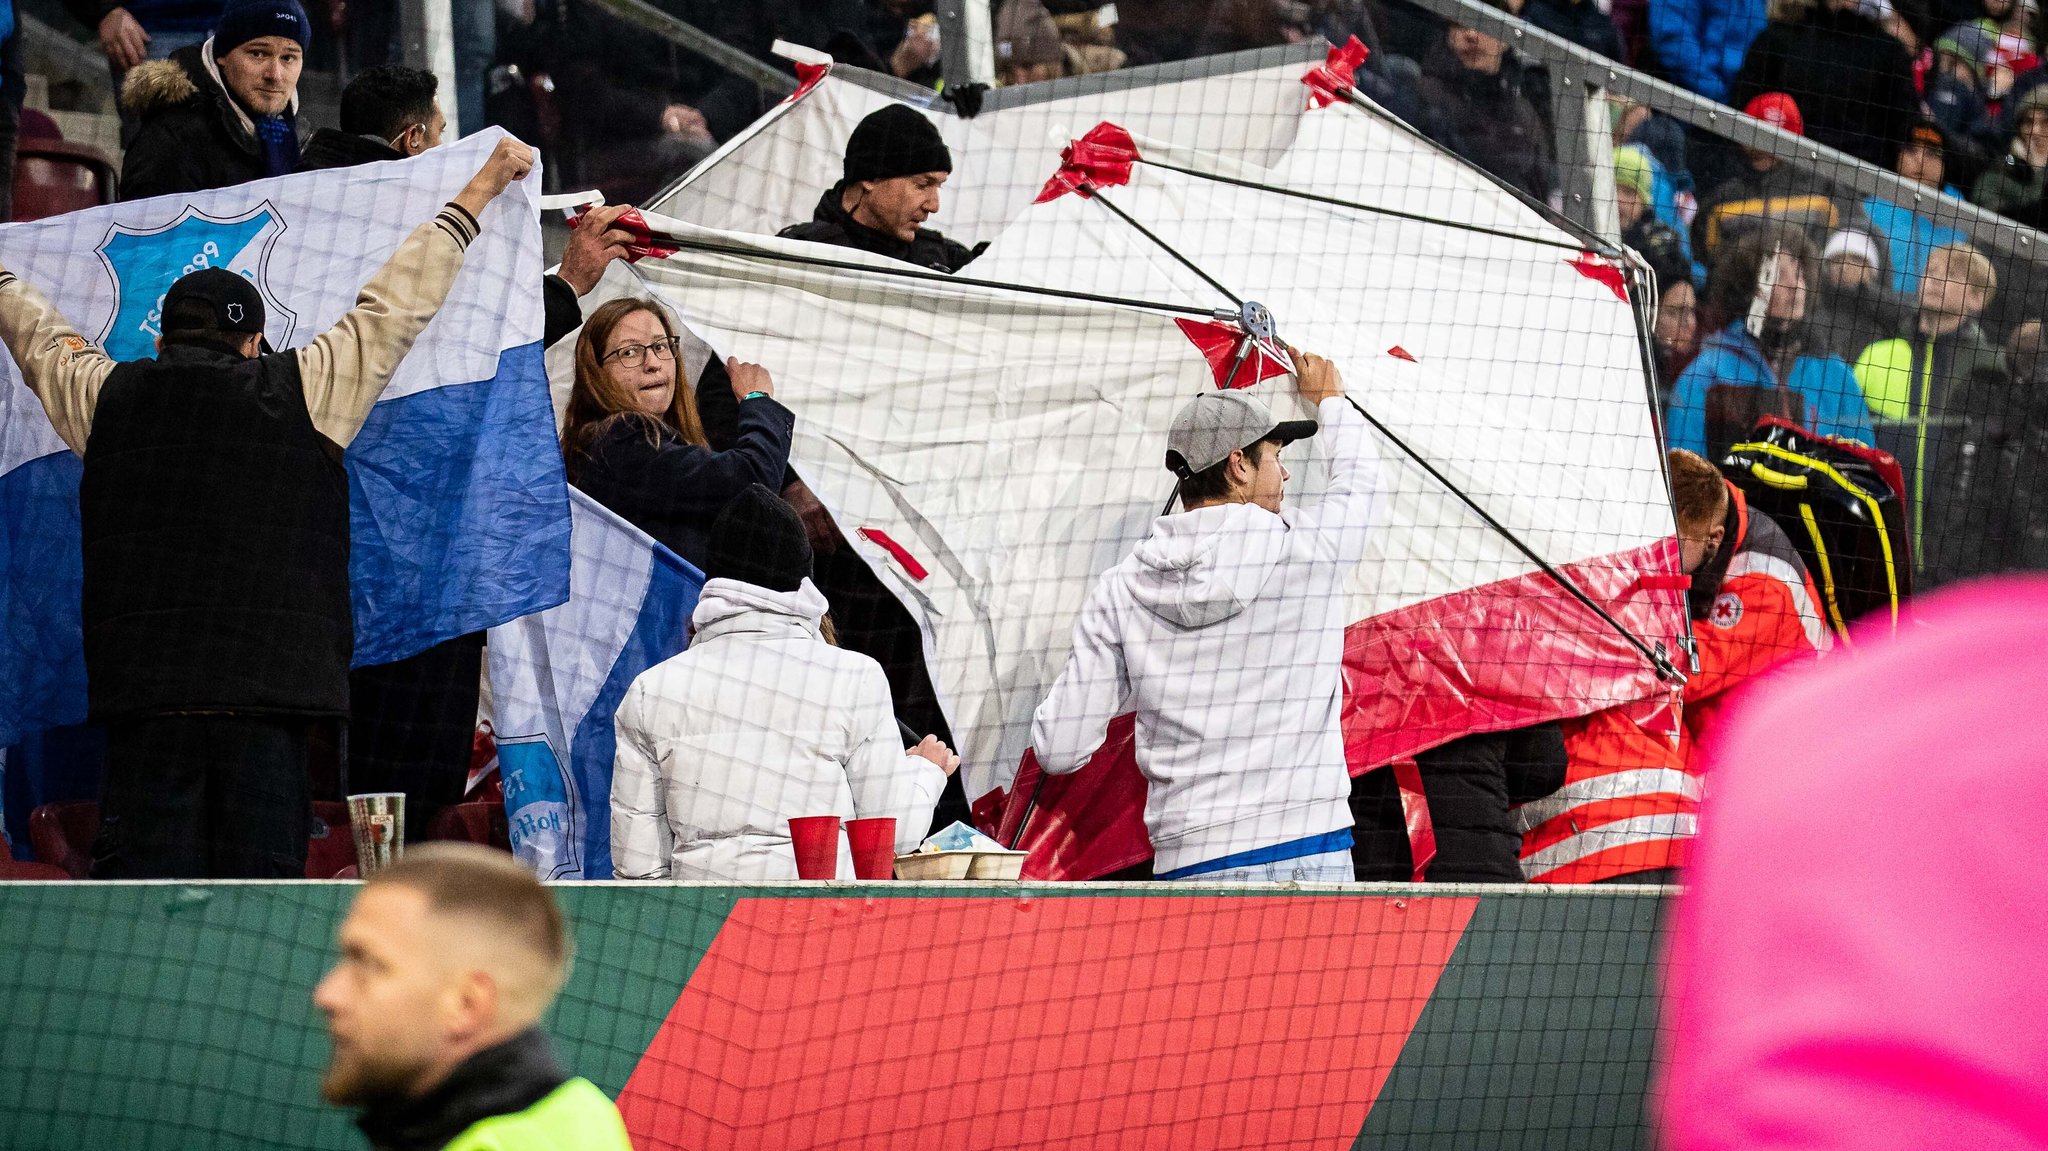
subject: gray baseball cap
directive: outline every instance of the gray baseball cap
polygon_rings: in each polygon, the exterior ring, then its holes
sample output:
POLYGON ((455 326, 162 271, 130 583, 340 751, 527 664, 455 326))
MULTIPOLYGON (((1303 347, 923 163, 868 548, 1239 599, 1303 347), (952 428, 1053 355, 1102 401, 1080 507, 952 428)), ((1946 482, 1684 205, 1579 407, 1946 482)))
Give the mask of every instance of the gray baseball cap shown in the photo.
POLYGON ((1267 405, 1241 389, 1201 393, 1179 410, 1169 430, 1166 467, 1183 478, 1211 467, 1227 459, 1231 452, 1268 439, 1284 444, 1313 436, 1319 428, 1315 420, 1276 421, 1267 405))

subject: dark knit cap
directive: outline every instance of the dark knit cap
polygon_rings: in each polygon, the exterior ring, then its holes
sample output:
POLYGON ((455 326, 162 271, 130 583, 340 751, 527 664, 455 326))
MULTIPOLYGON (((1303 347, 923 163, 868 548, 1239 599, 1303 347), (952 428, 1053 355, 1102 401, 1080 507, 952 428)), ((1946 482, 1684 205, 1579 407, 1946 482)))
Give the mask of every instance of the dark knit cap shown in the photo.
POLYGON ((936 127, 923 114, 906 105, 892 104, 867 116, 853 130, 845 152, 844 177, 847 182, 887 179, 936 171, 949 172, 953 169, 950 153, 936 127))
POLYGON ((276 36, 294 40, 302 49, 309 46, 311 33, 310 21, 298 0, 238 0, 225 8, 213 32, 214 52, 216 58, 251 40, 267 36, 276 36))
POLYGON ((737 580, 779 592, 794 592, 812 572, 813 554, 802 520, 778 494, 756 482, 729 501, 711 526, 704 570, 706 577, 737 580))
POLYGON ((265 326, 265 308, 261 294, 248 278, 223 268, 207 268, 187 274, 173 283, 163 298, 160 331, 166 335, 194 329, 246 334, 263 334, 265 326))

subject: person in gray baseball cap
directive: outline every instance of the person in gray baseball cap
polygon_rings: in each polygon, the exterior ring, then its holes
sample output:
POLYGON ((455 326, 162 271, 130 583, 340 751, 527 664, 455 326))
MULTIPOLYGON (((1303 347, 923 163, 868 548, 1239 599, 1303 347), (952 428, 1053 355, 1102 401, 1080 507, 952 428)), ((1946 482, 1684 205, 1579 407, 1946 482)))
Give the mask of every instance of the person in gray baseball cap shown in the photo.
POLYGON ((1339 728, 1346 577, 1363 559, 1380 482, 1377 452, 1363 415, 1345 399, 1340 374, 1328 360, 1293 350, 1299 393, 1318 419, 1279 421, 1265 403, 1243 391, 1204 392, 1184 405, 1169 428, 1165 460, 1182 510, 1160 515, 1128 558, 1104 574, 1081 609, 1068 662, 1034 717, 1033 741, 1039 766, 1050 775, 1078 771, 1099 747, 1111 718, 1135 712, 1137 761, 1149 784, 1146 812, 1156 878, 1229 882, 1352 880, 1350 777, 1339 728), (1330 464, 1330 479, 1319 498, 1286 508, 1284 446, 1314 436, 1330 464))

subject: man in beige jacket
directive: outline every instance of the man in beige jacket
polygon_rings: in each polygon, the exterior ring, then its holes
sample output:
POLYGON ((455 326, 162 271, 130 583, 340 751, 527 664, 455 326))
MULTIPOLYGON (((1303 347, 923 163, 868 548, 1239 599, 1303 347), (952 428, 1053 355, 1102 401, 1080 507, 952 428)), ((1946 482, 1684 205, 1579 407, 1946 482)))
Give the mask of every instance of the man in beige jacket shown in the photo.
POLYGON ((404 241, 334 327, 293 352, 262 354, 264 303, 253 283, 221 268, 182 277, 163 297, 157 358, 116 363, 76 331, 35 288, 0 268, 0 335, 63 441, 82 457, 83 625, 90 718, 107 732, 107 761, 93 874, 110 878, 293 877, 303 874, 310 813, 306 765, 316 734, 336 731, 346 715, 353 632, 348 583, 349 504, 342 458, 396 367, 444 301, 489 203, 534 164, 531 148, 506 138, 457 197, 404 241))

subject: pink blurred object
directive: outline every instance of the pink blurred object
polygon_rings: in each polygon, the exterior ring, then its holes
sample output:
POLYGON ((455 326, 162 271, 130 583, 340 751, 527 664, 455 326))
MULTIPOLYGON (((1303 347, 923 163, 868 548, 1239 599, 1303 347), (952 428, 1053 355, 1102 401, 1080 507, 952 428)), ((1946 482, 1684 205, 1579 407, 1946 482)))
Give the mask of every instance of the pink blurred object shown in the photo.
POLYGON ((1755 694, 1714 750, 1701 826, 1674 925, 1666 1005, 1666 1074, 1655 1097, 1672 1151, 1908 1151, 2048 1148, 2048 715, 2048 683, 2039 666, 2048 644, 2048 579, 1977 582, 1919 601, 1895 639, 1867 629, 1860 645, 1755 694))

